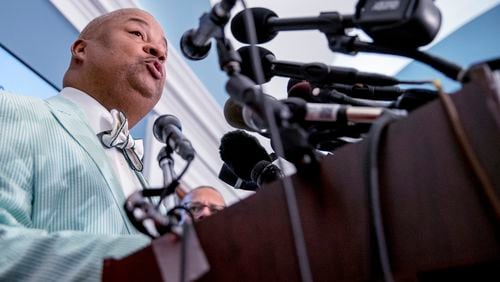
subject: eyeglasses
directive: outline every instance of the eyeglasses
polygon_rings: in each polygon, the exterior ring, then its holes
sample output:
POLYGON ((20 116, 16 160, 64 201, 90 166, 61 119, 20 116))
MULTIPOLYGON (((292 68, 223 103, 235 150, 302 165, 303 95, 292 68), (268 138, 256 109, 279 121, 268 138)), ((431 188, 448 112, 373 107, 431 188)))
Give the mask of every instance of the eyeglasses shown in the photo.
POLYGON ((210 211, 213 215, 214 214, 220 211, 225 208, 225 206, 217 205, 210 204, 210 205, 205 204, 198 202, 189 202, 184 205, 190 212, 194 214, 202 212, 205 207, 207 207, 210 211))

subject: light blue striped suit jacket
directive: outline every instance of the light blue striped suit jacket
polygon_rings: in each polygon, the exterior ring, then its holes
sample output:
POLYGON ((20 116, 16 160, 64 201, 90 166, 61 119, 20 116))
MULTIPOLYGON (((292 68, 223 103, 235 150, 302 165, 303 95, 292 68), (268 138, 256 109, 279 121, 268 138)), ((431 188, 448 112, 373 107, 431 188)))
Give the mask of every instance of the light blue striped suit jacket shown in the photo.
POLYGON ((0 281, 39 281, 100 280, 103 257, 122 257, 148 244, 149 238, 137 233, 126 217, 122 207, 125 199, 118 180, 111 168, 101 145, 85 120, 84 114, 71 102, 60 96, 55 96, 45 101, 38 99, 0 92, 0 281))

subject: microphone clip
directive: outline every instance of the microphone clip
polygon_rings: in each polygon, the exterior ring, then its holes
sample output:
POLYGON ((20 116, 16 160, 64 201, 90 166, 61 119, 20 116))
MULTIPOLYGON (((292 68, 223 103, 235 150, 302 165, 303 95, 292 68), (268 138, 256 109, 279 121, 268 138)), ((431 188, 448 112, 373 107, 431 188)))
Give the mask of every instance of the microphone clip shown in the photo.
POLYGON ((297 166, 298 170, 299 171, 308 167, 315 167, 318 162, 318 159, 315 153, 315 149, 312 147, 308 141, 308 135, 305 130, 296 123, 292 123, 285 127, 280 127, 280 133, 282 140, 286 140, 286 142, 283 142, 285 158, 296 166, 297 166))
POLYGON ((124 204, 124 209, 130 221, 137 230, 153 239, 157 238, 167 233, 172 233, 178 236, 182 235, 178 230, 183 230, 176 227, 182 224, 182 216, 175 207, 164 215, 159 210, 152 202, 146 200, 145 195, 143 195, 143 191, 136 191, 128 197, 124 204))

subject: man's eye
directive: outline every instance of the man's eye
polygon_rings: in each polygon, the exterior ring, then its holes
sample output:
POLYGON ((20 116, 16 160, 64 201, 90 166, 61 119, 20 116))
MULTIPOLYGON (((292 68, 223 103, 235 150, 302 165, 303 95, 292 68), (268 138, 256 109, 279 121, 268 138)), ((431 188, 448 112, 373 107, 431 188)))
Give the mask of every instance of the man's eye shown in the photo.
POLYGON ((144 39, 144 37, 142 33, 138 31, 131 31, 130 33, 141 38, 142 39, 144 39))

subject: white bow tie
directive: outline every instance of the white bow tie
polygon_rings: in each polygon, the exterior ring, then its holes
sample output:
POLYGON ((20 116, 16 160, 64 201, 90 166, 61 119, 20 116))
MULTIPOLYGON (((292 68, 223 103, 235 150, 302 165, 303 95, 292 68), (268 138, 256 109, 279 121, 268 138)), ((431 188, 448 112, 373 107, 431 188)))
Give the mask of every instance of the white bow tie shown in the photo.
POLYGON ((112 108, 111 113, 113 121, 112 130, 101 132, 98 136, 105 147, 110 148, 114 147, 120 150, 124 155, 129 165, 133 170, 141 172, 143 169, 142 156, 143 158, 143 144, 142 140, 134 140, 129 133, 128 122, 124 114, 124 113, 112 108))

